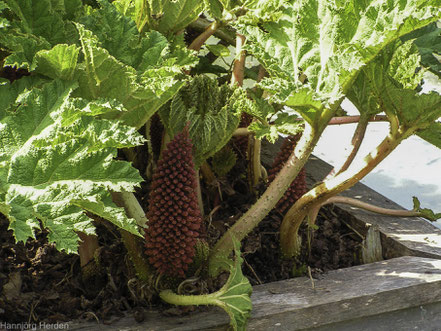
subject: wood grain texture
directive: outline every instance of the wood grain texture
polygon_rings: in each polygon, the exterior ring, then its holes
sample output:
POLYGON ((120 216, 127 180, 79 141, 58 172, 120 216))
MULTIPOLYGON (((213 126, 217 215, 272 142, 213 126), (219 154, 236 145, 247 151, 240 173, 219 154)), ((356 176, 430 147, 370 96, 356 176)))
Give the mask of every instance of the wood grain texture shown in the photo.
MULTIPOLYGON (((428 304, 441 302, 441 260, 416 257, 401 257, 388 260, 329 272, 320 279, 316 279, 314 290, 311 286, 310 279, 303 277, 256 286, 252 295, 253 313, 247 330, 296 330, 319 326, 392 312, 428 304)), ((109 326, 105 326, 105 330, 125 330, 129 331, 140 330, 224 330, 228 322, 227 314, 217 309, 209 309, 206 311, 182 317, 165 317, 156 312, 147 312, 145 321, 139 325, 133 318, 123 319, 109 326)), ((71 324, 69 330, 99 330, 104 326, 88 323, 86 324, 71 324)))

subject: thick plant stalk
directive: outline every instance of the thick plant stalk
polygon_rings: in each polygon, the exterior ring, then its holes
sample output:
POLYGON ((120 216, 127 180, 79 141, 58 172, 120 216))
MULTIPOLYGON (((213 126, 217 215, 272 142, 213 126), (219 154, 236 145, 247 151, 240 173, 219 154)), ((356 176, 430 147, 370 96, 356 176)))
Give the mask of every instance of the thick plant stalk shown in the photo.
MULTIPOLYGON (((335 125, 350 124, 357 123, 361 120, 359 114, 354 116, 334 117, 329 121, 328 125, 335 125)), ((234 131, 233 136, 235 137, 246 136, 251 134, 253 133, 247 129, 249 128, 245 127, 239 127, 234 131)), ((384 115, 376 115, 368 119, 368 122, 387 122, 388 118, 384 115)), ((301 117, 300 119, 299 117, 298 122, 302 121, 301 117)))
POLYGON ((191 295, 179 295, 175 293, 170 290, 163 290, 160 294, 161 299, 170 304, 179 305, 212 305, 214 296, 213 294, 191 295))
POLYGON ((95 254, 99 247, 98 238, 96 235, 88 235, 82 232, 78 232, 78 236, 79 236, 81 240, 78 247, 78 251, 80 258, 80 262, 81 270, 83 281, 87 282, 89 280, 96 276, 100 273, 99 269, 99 265, 95 259, 95 254))
POLYGON ((142 240, 138 237, 127 231, 123 229, 119 230, 122 240, 127 250, 129 257, 133 264, 135 268, 138 278, 145 283, 149 283, 152 279, 154 272, 150 266, 147 262, 146 258, 144 253, 142 240))
POLYGON ((220 23, 216 21, 214 21, 207 27, 206 28, 203 33, 202 33, 190 44, 188 48, 192 50, 199 51, 203 44, 216 32, 220 25, 220 23))
POLYGON ((348 169, 352 163, 356 156, 360 148, 362 142, 364 138, 369 120, 368 118, 364 117, 360 117, 359 121, 355 130, 351 141, 352 149, 350 153, 344 163, 338 171, 334 169, 328 174, 327 178, 337 175, 348 169))
POLYGON ((365 176, 371 171, 386 157, 393 151, 404 138, 405 135, 397 136, 388 135, 379 146, 364 159, 364 163, 353 169, 349 169, 334 177, 328 179, 312 189, 298 200, 290 209, 285 216, 282 222, 280 236, 282 251, 286 257, 291 257, 297 255, 300 250, 300 240, 298 233, 300 226, 310 210, 320 205, 330 198, 351 187, 365 176))
POLYGON ((332 203, 339 203, 346 204, 362 209, 376 213, 390 216, 405 217, 421 217, 425 218, 424 213, 418 211, 412 210, 401 210, 384 208, 373 205, 359 200, 354 198, 339 196, 334 196, 325 201, 321 206, 332 203))
MULTIPOLYGON (((248 167, 249 185, 252 192, 256 194, 256 187, 260 181, 262 177, 261 164, 260 159, 260 155, 261 143, 259 139, 256 139, 254 135, 248 135, 248 146, 247 150, 248 160, 248 167)), ((242 34, 237 34, 236 41, 236 58, 234 63, 231 81, 231 85, 236 85, 241 86, 243 85, 246 54, 245 50, 243 50, 243 46, 245 42, 245 38, 242 34)))
POLYGON ((197 189, 196 187, 198 206, 200 211, 201 217, 204 217, 205 212, 204 211, 204 207, 202 193, 201 182, 200 177, 200 173, 199 169, 197 170, 196 171, 196 176, 197 189))
MULTIPOLYGON (((361 115, 352 115, 354 116, 349 116, 333 117, 328 123, 328 125, 338 125, 345 124, 358 123, 360 120, 361 115)), ((385 115, 374 115, 367 120, 370 122, 388 122, 389 118, 385 115)))
POLYGON ((200 169, 199 169, 207 184, 210 185, 215 185, 216 181, 217 181, 216 176, 208 163, 205 160, 205 162, 201 164, 200 169))
POLYGON ((233 85, 237 84, 237 85, 241 86, 243 85, 244 75, 245 61, 246 57, 246 53, 243 49, 243 46, 245 42, 245 38, 242 34, 237 34, 236 41, 236 58, 234 61, 232 76, 231 81, 231 85, 233 85))
POLYGON ((95 251, 99 248, 98 239, 96 235, 88 235, 82 232, 77 233, 81 241, 79 245, 78 250, 80 258, 80 264, 82 268, 89 264, 90 263, 94 260, 95 251))
POLYGON ((238 127, 233 133, 233 137, 238 137, 251 135, 252 133, 253 132, 249 131, 247 127, 238 127))
POLYGON ((248 153, 247 151, 248 158, 248 168, 249 184, 251 192, 255 194, 257 193, 257 187, 262 177, 261 163, 260 161, 261 141, 253 136, 255 135, 248 135, 248 153))
POLYGON ((283 195, 297 175, 304 166, 320 137, 320 132, 316 133, 308 123, 305 123, 305 129, 299 142, 282 169, 259 199, 220 239, 213 248, 210 258, 210 274, 217 275, 219 271, 216 264, 217 260, 227 256, 233 251, 234 245, 231 238, 233 237, 240 241, 244 239, 274 207, 283 195))
MULTIPOLYGON (((153 271, 147 262, 145 257, 142 240, 138 237, 123 229, 120 229, 121 238, 127 250, 129 256, 134 266, 139 279, 147 283, 150 281, 153 271)), ((124 208, 128 216, 134 219, 140 227, 144 228, 146 227, 147 219, 144 211, 133 193, 129 192, 112 192, 112 199, 116 205, 124 208)))
MULTIPOLYGON (((235 34, 232 28, 225 26, 226 27, 218 28, 214 33, 214 35, 218 38, 222 40, 231 45, 235 45, 235 37, 234 39, 235 34)), ((198 18, 197 20, 189 25, 193 29, 201 31, 205 30, 213 23, 208 20, 204 18, 198 18)))
MULTIPOLYGON (((287 210, 302 196, 307 192, 306 179, 306 170, 303 168, 296 177, 295 179, 279 201, 276 206, 278 212, 284 215, 287 210)), ((296 145, 302 134, 299 134, 286 137, 278 153, 275 158, 271 167, 269 170, 269 174, 268 181, 271 183, 283 167, 296 145)))
POLYGON ((113 202, 118 206, 124 208, 128 216, 134 219, 137 223, 142 228, 146 227, 147 219, 144 211, 134 194, 130 192, 111 192, 113 202))

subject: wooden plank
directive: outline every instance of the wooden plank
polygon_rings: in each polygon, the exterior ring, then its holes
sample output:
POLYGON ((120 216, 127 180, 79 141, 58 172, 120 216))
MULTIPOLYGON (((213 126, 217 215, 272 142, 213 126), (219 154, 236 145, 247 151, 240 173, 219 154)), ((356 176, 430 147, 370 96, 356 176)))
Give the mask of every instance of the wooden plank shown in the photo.
MULTIPOLYGON (((393 259, 329 272, 320 279, 314 280, 314 288, 312 288, 310 278, 303 277, 256 286, 252 295, 253 307, 252 317, 247 330, 296 330, 304 328, 313 327, 381 314, 433 303, 441 302, 441 260, 416 257, 401 257, 393 259)), ((225 313, 217 309, 182 317, 165 317, 156 312, 147 313, 145 322, 138 324, 130 317, 109 326, 105 326, 105 330, 125 330, 129 331, 140 330, 225 330, 228 320, 225 313)), ((103 326, 94 324, 73 324, 68 329, 73 330, 100 330, 103 326)))
POLYGON ((430 259, 415 257, 402 257, 394 259, 329 272, 321 279, 315 281, 314 290, 311 286, 310 279, 294 279, 260 286, 253 297, 254 311, 254 319, 250 324, 250 330, 274 327, 275 323, 280 323, 280 326, 292 326, 291 330, 306 328, 388 312, 435 302, 441 302, 441 260, 430 259), (271 320, 263 317, 268 315, 272 316, 271 320))
MULTIPOLYGON (((336 204, 340 209, 348 213, 352 217, 348 217, 351 226, 364 235, 366 235, 368 228, 373 224, 378 225, 382 240, 383 254, 386 259, 389 258, 408 255, 435 258, 441 259, 441 230, 431 224, 427 221, 421 218, 411 217, 394 217, 376 214, 343 204, 336 204)), ((380 207, 392 209, 403 209, 402 207, 361 183, 358 183, 351 188, 341 193, 341 195, 358 199, 380 207)), ((322 180, 329 172, 332 168, 330 165, 316 157, 311 157, 306 167, 309 184, 322 180)))
MULTIPOLYGON (((439 331, 441 328, 441 302, 401 310, 368 317, 365 317, 353 320, 330 324, 312 329, 315 331, 366 331, 370 330, 381 331, 389 331, 393 330, 406 331, 413 331, 417 330, 426 331, 439 331)), ((282 331, 284 330, 279 328, 278 331, 282 331)))

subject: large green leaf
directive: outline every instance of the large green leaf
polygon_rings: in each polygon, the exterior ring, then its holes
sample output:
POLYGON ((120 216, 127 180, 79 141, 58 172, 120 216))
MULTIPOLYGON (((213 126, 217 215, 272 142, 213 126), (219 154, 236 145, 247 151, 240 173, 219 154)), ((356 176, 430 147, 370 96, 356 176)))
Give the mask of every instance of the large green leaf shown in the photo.
POLYGON ((431 71, 441 77, 441 64, 439 58, 441 55, 441 28, 438 27, 436 21, 414 32, 404 36, 402 40, 410 40, 415 39, 414 44, 418 47, 421 57, 421 64, 425 67, 429 68, 431 71))
MULTIPOLYGON (((81 24, 76 24, 80 34, 81 48, 85 61, 78 65, 79 90, 75 94, 87 99, 95 99, 99 98, 114 99, 123 104, 127 111, 119 114, 118 118, 126 124, 139 128, 154 114, 156 110, 176 93, 185 81, 177 79, 178 71, 182 68, 178 63, 177 58, 171 58, 168 67, 160 68, 149 68, 148 60, 153 58, 148 51, 144 53, 139 67, 146 70, 138 74, 134 68, 119 61, 115 57, 111 56, 107 50, 98 46, 98 40, 90 31, 85 29, 81 24)), ((156 42, 162 47, 163 39, 157 35, 153 42, 149 39, 151 47, 155 53, 156 42)))
POLYGON ((138 15, 137 21, 141 23, 138 26, 148 30, 155 30, 167 35, 172 35, 183 29, 198 18, 204 8, 204 2, 199 0, 177 0, 173 1, 165 0, 134 0, 136 9, 134 10, 138 15))
POLYGON ((35 55, 38 51, 50 49, 50 44, 46 39, 30 34, 23 34, 14 30, 4 32, 0 30, 0 44, 4 46, 12 54, 6 57, 4 64, 13 67, 24 68, 30 71, 34 70, 36 65, 33 60, 35 55))
POLYGON ((51 146, 67 142, 73 139, 80 139, 89 152, 96 151, 110 147, 119 148, 123 148, 132 147, 143 144, 145 140, 133 127, 127 126, 118 121, 108 120, 102 117, 109 113, 115 113, 115 108, 124 111, 121 105, 102 100, 90 102, 80 99, 70 99, 71 103, 61 115, 61 125, 55 126, 53 130, 33 141, 34 146, 40 147, 51 146))
POLYGON ((441 149, 441 123, 439 122, 433 122, 426 128, 417 132, 417 135, 428 142, 441 149))
POLYGON ((240 244, 237 240, 233 240, 234 244, 235 258, 233 263, 229 262, 230 274, 228 280, 220 290, 216 293, 214 303, 215 305, 219 306, 227 312, 230 317, 230 322, 234 330, 246 330, 246 325, 252 309, 252 303, 250 298, 252 291, 252 287, 248 279, 243 275, 241 267, 243 260, 240 255, 240 244))
MULTIPOLYGON (((10 24, 9 21, 5 18, 4 17, 0 17, 0 30, 3 29, 7 28, 10 24)), ((1 13, 6 9, 9 7, 3 2, 5 1, 0 1, 0 13, 1 13)))
MULTIPOLYGON (((109 54, 126 64, 137 68, 136 63, 139 63, 143 52, 140 41, 141 37, 138 32, 135 22, 131 19, 119 13, 115 7, 107 1, 99 1, 100 7, 81 19, 81 23, 96 36, 100 43, 101 47, 107 50, 109 54)), ((166 46, 169 43, 165 42, 166 46)))
POLYGON ((335 103, 340 101, 362 67, 372 60, 383 48, 401 36, 437 20, 440 16, 441 1, 437 0, 430 1, 424 0, 367 1, 349 0, 336 1, 308 0, 294 1, 285 9, 281 18, 276 22, 270 22, 259 25, 241 25, 238 30, 248 38, 247 49, 258 58, 273 78, 262 81, 262 86, 272 92, 278 100, 298 109, 311 124, 321 115, 321 108, 332 108, 335 103))
POLYGON ((357 107, 361 114, 369 116, 383 111, 391 118, 396 117, 402 129, 423 129, 427 127, 441 115, 441 97, 438 93, 420 94, 415 89, 422 79, 422 72, 417 70, 420 65, 420 58, 418 50, 410 40, 404 43, 398 40, 383 50, 381 54, 364 68, 349 92, 348 97, 357 107))
MULTIPOLYGON (((402 89, 414 90, 421 82, 423 72, 417 70, 420 64, 420 57, 418 54, 418 49, 409 41, 403 43, 398 40, 384 49, 376 58, 363 68, 351 87, 348 92, 347 96, 360 112, 366 118, 381 112, 389 113, 393 109, 393 105, 388 101, 390 99, 385 95, 388 93, 387 89, 390 83, 396 92, 402 89)), ((416 92, 409 92, 411 96, 416 92)))
POLYGON ((280 134, 293 135, 303 131, 303 121, 296 115, 287 113, 282 109, 276 109, 281 107, 275 107, 267 100, 257 96, 253 96, 253 100, 247 100, 246 106, 242 108, 243 111, 255 117, 257 120, 250 124, 248 128, 250 131, 254 132, 256 138, 260 139, 265 138, 273 144, 278 138, 280 134))
MULTIPOLYGON (((89 115, 79 115, 66 129, 62 127, 64 113, 72 114, 74 106, 81 103, 68 100, 77 84, 56 80, 19 96, 20 105, 12 112, 3 117, 0 122, 0 165, 0 185, 1 209, 6 212, 17 241, 23 241, 34 236, 34 228, 39 227, 37 217, 49 231, 49 240, 56 243, 58 249, 63 249, 69 252, 77 252, 78 238, 75 230, 93 234, 94 228, 91 221, 84 213, 84 209, 105 217, 118 226, 135 234, 139 234, 135 221, 126 217, 122 209, 113 204, 109 191, 132 191, 142 179, 138 172, 126 162, 115 160, 117 150, 113 146, 137 144, 142 141, 133 128, 120 125, 111 127, 109 121, 96 118, 92 122, 89 115), (49 137, 55 137, 50 143, 37 145, 49 137), (96 150, 89 148, 95 143, 102 148, 96 150), (122 132, 115 135, 113 129, 122 132)), ((82 114, 82 110, 77 111, 82 114)))
POLYGON ((242 106, 246 100, 246 96, 242 90, 238 89, 234 90, 226 85, 218 86, 216 81, 204 76, 197 76, 190 83, 183 87, 173 99, 170 104, 161 108, 159 112, 161 119, 171 137, 182 131, 185 125, 189 124, 190 137, 194 146, 194 154, 196 168, 198 167, 208 158, 212 156, 226 144, 239 124, 242 106))
POLYGON ((48 50, 42 50, 36 53, 35 57, 36 69, 37 72, 54 79, 72 80, 76 69, 79 50, 75 45, 59 44, 48 50))
POLYGON ((131 17, 136 24, 139 31, 156 30, 167 36, 171 37, 183 29, 198 18, 204 8, 204 2, 195 0, 177 0, 173 1, 163 0, 117 0, 112 3, 117 9, 117 10, 127 16, 131 17))
POLYGON ((83 14, 84 14, 83 9, 83 4, 81 0, 51 0, 53 10, 60 14, 64 19, 73 20, 79 17, 83 14))
POLYGON ((19 28, 22 32, 42 37, 52 44, 56 44, 65 40, 65 27, 61 16, 57 12, 53 10, 51 0, 41 0, 37 1, 31 0, 4 0, 8 5, 11 10, 19 19, 12 22, 12 26, 19 28))
POLYGON ((13 105, 20 94, 29 92, 32 88, 40 86, 45 80, 39 77, 33 76, 27 76, 13 82, 12 84, 8 82, 0 83, 0 119, 7 115, 7 110, 13 105))
POLYGON ((31 0, 4 0, 11 12, 10 18, 6 28, 0 30, 0 44, 11 53, 6 59, 5 64, 13 66, 22 67, 31 70, 35 69, 35 63, 33 63, 33 57, 38 51, 51 48, 51 46, 61 43, 65 43, 69 44, 74 43, 77 38, 77 34, 73 25, 64 19, 72 18, 78 16, 82 8, 81 2, 77 0, 71 1, 66 5, 63 0, 43 0, 39 1, 31 0), (68 10, 69 14, 65 11, 68 10))
POLYGON ((280 16, 280 10, 284 4, 290 2, 287 0, 205 0, 211 16, 219 20, 227 20, 234 16, 238 17, 242 21, 257 23, 268 21, 276 21, 280 16))

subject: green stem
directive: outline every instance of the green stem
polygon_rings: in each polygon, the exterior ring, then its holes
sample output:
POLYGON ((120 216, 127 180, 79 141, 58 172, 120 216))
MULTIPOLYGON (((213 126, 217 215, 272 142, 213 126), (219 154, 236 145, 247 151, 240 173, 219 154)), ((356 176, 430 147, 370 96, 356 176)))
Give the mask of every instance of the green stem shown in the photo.
POLYGON ((247 127, 238 127, 233 133, 233 137, 244 136, 246 136, 252 134, 251 130, 250 132, 247 127))
POLYGON ((239 241, 243 240, 247 234, 251 232, 270 211, 271 211, 300 171, 304 166, 306 162, 313 150, 322 132, 316 133, 309 124, 305 123, 305 130, 295 150, 291 155, 286 163, 279 173, 259 199, 221 238, 215 245, 210 256, 210 271, 212 275, 216 275, 219 270, 213 265, 216 260, 230 254, 234 247, 232 237, 239 241))
POLYGON ((335 172, 337 175, 348 169, 350 165, 351 165, 360 148, 362 142, 364 138, 369 120, 368 118, 361 116, 356 128, 351 142, 352 146, 352 149, 346 160, 339 170, 335 172))
POLYGON ((145 170, 145 175, 148 180, 151 180, 152 176, 153 173, 156 167, 155 159, 154 154, 153 148, 151 140, 150 130, 151 126, 151 118, 150 118, 145 125, 145 136, 147 140, 146 145, 147 145, 148 157, 148 163, 145 170))
POLYGON ((215 33, 218 28, 219 28, 220 24, 218 21, 214 21, 208 26, 206 28, 203 33, 202 33, 194 40, 193 41, 188 48, 192 50, 199 51, 202 46, 207 40, 209 38, 215 33))
POLYGON ((205 215, 204 208, 202 194, 201 184, 200 180, 199 169, 198 169, 195 171, 196 173, 195 177, 196 175, 197 189, 197 194, 198 204, 202 218, 205 215))
POLYGON ((154 273, 150 266, 147 262, 147 258, 144 253, 144 249, 140 238, 127 231, 123 229, 119 229, 123 243, 127 250, 129 256, 135 268, 138 278, 146 284, 152 281, 152 276, 154 273))
POLYGON ((285 256, 290 257, 297 255, 300 250, 300 244, 298 235, 298 231, 302 222, 312 208, 323 203, 330 198, 351 187, 371 171, 387 156, 395 149, 405 136, 395 137, 389 134, 375 150, 365 157, 364 162, 353 169, 349 169, 334 177, 328 179, 312 189, 304 195, 292 206, 283 219, 281 227, 280 236, 282 250, 285 256))
POLYGON ((231 80, 231 85, 235 85, 236 84, 240 86, 242 86, 243 85, 245 64, 246 54, 245 50, 243 50, 243 46, 245 42, 245 38, 242 34, 237 34, 236 39, 236 60, 235 58, 234 63, 233 70, 231 80))
POLYGON ((82 232, 77 232, 81 240, 79 244, 78 251, 80 257, 80 261, 81 271, 83 281, 87 283, 92 280, 96 277, 100 275, 101 271, 100 267, 97 260, 95 259, 95 255, 99 247, 98 238, 96 235, 88 235, 82 232))
POLYGON ((94 260, 95 251, 99 248, 99 246, 98 239, 96 235, 88 235, 82 232, 77 233, 81 241, 80 241, 78 249, 79 254, 80 258, 80 263, 81 267, 85 267, 88 264, 94 260))
MULTIPOLYGON (((127 250, 129 256, 134 266, 139 279, 145 282, 149 282, 151 277, 154 273, 147 261, 147 260, 140 238, 127 231, 120 229, 121 238, 127 250)), ((127 192, 112 192, 112 199, 116 205, 124 208, 128 217, 134 218, 138 225, 145 228, 148 221, 142 208, 133 193, 127 192)))
MULTIPOLYGON (((215 30, 214 34, 215 36, 222 40, 231 45, 235 45, 235 32, 227 26, 215 30)), ((188 26, 196 30, 203 31, 207 29, 213 22, 211 22, 208 20, 203 18, 199 18, 188 26)))
POLYGON ((425 217, 424 213, 418 211, 412 210, 401 210, 384 208, 373 205, 359 200, 354 198, 339 196, 333 196, 320 205, 323 206, 332 203, 341 203, 350 205, 359 208, 376 213, 390 216, 405 217, 425 217))
MULTIPOLYGON (((328 123, 328 125, 338 125, 345 124, 358 123, 360 120, 361 116, 359 115, 351 115, 353 116, 349 116, 333 117, 328 123)), ((389 121, 387 116, 383 115, 375 115, 369 118, 368 117, 368 122, 387 122, 389 121)))
POLYGON ((257 186, 262 178, 261 153, 261 141, 253 135, 248 135, 248 167, 249 185, 251 190, 255 195, 257 192, 257 186))
POLYGON ((165 290, 160 292, 160 298, 166 302, 170 304, 179 305, 208 305, 213 304, 213 294, 197 295, 180 295, 175 293, 170 290, 165 290))
POLYGON ((134 194, 130 192, 111 192, 112 199, 116 205, 124 208, 128 216, 134 219, 140 227, 146 227, 147 219, 144 211, 134 194))
POLYGON ((201 164, 200 168, 200 172, 201 172, 204 179, 207 184, 211 186, 216 185, 217 179, 214 173, 209 164, 205 161, 205 162, 201 164))

